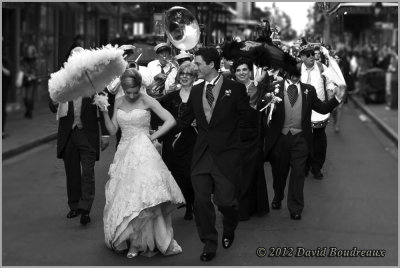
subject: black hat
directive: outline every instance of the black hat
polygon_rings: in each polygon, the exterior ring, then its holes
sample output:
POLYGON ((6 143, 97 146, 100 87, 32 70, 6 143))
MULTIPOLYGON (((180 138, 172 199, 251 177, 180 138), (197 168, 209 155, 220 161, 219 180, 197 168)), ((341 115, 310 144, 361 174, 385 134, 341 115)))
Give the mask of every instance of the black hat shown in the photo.
POLYGON ((301 55, 309 52, 313 52, 314 50, 315 44, 312 44, 308 43, 304 37, 302 37, 302 43, 300 45, 299 50, 299 54, 301 55))

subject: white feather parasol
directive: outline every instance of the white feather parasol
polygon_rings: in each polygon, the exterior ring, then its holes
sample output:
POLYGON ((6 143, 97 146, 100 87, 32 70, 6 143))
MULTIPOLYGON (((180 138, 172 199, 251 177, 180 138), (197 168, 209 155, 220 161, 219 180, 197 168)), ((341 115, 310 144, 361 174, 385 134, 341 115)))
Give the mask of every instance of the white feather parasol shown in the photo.
POLYGON ((102 91, 108 84, 123 73, 128 63, 123 58, 124 50, 108 45, 99 49, 95 49, 91 50, 87 49, 81 50, 74 53, 68 58, 68 60, 60 70, 52 74, 48 84, 49 91, 51 99, 60 103, 70 101, 80 96, 85 97, 93 96, 97 92, 102 91))

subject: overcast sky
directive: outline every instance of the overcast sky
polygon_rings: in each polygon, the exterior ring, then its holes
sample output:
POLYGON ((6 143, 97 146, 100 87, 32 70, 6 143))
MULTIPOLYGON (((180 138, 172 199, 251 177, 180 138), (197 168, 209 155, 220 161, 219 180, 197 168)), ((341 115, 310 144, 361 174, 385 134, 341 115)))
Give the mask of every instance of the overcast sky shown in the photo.
MULTIPOLYGON (((308 23, 307 14, 307 10, 308 10, 310 6, 314 5, 315 2, 275 2, 276 7, 280 7, 278 8, 283 11, 291 17, 292 27, 292 28, 296 30, 299 35, 303 30, 304 30, 307 23, 308 23)), ((256 6, 264 10, 265 7, 272 7, 273 2, 258 2, 257 1, 256 6)))

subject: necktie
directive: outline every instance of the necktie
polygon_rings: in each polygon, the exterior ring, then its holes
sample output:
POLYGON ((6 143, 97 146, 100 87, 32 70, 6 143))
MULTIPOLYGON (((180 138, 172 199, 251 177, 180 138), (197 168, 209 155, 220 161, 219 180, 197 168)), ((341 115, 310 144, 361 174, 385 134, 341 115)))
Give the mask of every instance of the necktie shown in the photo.
POLYGON ((167 65, 160 65, 161 69, 161 73, 165 74, 164 67, 167 65))
POLYGON ((206 98, 208 103, 211 108, 212 106, 212 104, 214 100, 214 96, 212 92, 212 90, 214 86, 213 84, 208 84, 206 87, 206 98))
POLYGON ((311 69, 307 69, 308 75, 306 84, 310 84, 311 82, 311 72, 313 69, 312 67, 311 69))
POLYGON ((298 95, 298 90, 296 86, 292 84, 287 88, 287 92, 289 99, 289 100, 290 101, 292 108, 297 99, 298 95))

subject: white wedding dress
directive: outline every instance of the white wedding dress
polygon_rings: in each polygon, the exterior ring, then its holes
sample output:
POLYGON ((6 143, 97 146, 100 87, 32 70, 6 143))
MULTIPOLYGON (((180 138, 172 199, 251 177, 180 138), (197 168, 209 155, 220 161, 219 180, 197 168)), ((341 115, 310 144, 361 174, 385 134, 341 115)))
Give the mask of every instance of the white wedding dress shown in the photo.
POLYGON ((103 215, 105 239, 106 245, 114 250, 119 251, 127 249, 129 245, 134 245, 135 251, 145 256, 154 256, 158 251, 165 255, 177 254, 183 251, 173 238, 173 232, 171 214, 178 204, 183 204, 185 201, 180 189, 162 159, 160 155, 149 138, 150 118, 150 111, 142 109, 135 109, 128 112, 117 109, 117 120, 122 132, 122 136, 109 171, 110 178, 106 184, 105 189, 106 202, 103 215))

